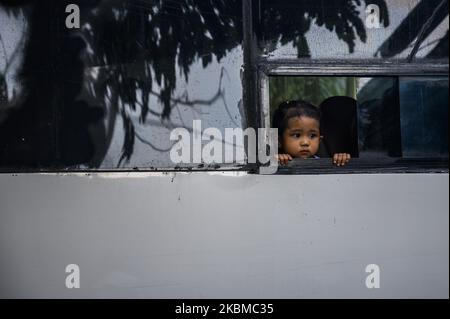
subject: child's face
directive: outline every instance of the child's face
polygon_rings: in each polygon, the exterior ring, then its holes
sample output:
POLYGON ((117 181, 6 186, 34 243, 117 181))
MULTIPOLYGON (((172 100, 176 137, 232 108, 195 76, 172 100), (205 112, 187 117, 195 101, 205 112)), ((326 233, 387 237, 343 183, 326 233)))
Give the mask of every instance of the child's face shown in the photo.
POLYGON ((289 119, 287 127, 283 134, 281 144, 283 151, 295 158, 300 158, 305 159, 314 156, 318 151, 321 138, 320 133, 320 125, 317 120, 309 117, 302 116, 289 119))

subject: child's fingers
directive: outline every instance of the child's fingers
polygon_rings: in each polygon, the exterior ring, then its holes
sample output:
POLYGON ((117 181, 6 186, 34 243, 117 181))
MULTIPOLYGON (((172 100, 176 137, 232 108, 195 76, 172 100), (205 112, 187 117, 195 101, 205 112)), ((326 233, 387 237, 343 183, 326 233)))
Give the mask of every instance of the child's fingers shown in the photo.
POLYGON ((277 156, 279 164, 284 165, 284 158, 283 154, 278 154, 277 156))
POLYGON ((289 154, 280 154, 279 153, 278 158, 279 163, 283 165, 287 165, 290 160, 291 162, 292 158, 289 154))
POLYGON ((338 166, 343 166, 349 162, 351 158, 350 154, 340 153, 334 155, 333 160, 334 164, 335 164, 338 166))
POLYGON ((292 160, 292 157, 288 154, 283 155, 285 156, 285 164, 286 166, 289 162, 290 161, 292 160))
POLYGON ((339 166, 343 166, 345 163, 345 154, 339 154, 339 158, 338 163, 339 161, 339 166))
POLYGON ((350 154, 342 154, 342 159, 341 166, 343 166, 347 164, 350 160, 351 157, 350 154))
POLYGON ((333 157, 333 163, 338 166, 340 165, 340 154, 335 154, 333 157))
POLYGON ((345 165, 350 161, 351 157, 351 155, 349 154, 344 154, 344 161, 343 165, 345 165))

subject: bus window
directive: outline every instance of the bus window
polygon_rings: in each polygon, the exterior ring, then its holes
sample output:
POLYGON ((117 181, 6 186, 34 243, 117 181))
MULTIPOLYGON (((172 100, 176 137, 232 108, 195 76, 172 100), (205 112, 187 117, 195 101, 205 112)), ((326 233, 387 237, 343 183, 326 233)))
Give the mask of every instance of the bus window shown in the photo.
MULTIPOLYGON (((340 135, 339 130, 351 130, 343 135, 350 140, 355 136, 355 142, 350 141, 344 145, 351 145, 344 149, 340 149, 339 152, 351 153, 353 157, 357 157, 362 160, 368 160, 374 163, 384 159, 432 159, 448 161, 448 77, 374 77, 370 78, 356 77, 288 77, 278 76, 269 78, 270 96, 270 109, 271 115, 281 102, 285 100, 306 100, 311 102, 322 109, 322 126, 336 126, 333 134, 340 135), (348 108, 355 101, 354 115, 342 115, 344 107, 348 108), (336 108, 334 112, 327 111, 329 107, 336 108), (352 151, 352 144, 357 146, 357 151, 352 151), (357 123, 353 129, 354 118, 357 123)), ((323 144, 319 153, 319 157, 329 157, 333 155, 333 143, 326 140, 336 140, 335 136, 329 136, 330 129, 326 127, 323 144)))
POLYGON ((223 131, 227 128, 246 127, 246 117, 242 102, 241 67, 243 63, 242 32, 242 1, 236 1, 105 1, 84 1, 79 4, 83 23, 79 30, 66 28, 64 16, 66 3, 25 1, 23 5, 0 2, 0 34, 2 42, 0 52, 0 170, 67 170, 164 169, 177 167, 170 159, 169 152, 174 143, 169 140, 172 129, 182 127, 192 132, 194 120, 201 120, 203 127, 213 127, 223 131), (12 91, 19 86, 21 91, 12 91))

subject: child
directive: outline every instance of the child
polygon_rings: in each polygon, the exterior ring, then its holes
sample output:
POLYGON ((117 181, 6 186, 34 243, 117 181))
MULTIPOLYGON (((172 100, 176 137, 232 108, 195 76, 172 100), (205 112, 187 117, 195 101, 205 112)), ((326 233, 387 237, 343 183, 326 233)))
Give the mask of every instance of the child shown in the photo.
MULTIPOLYGON (((285 165, 294 158, 299 158, 303 159, 312 158, 320 158, 316 155, 319 150, 320 141, 323 137, 320 134, 320 111, 316 106, 304 101, 288 101, 281 104, 274 114, 273 119, 273 127, 278 129, 279 141, 279 152, 278 159, 281 164, 285 165)), ((343 166, 348 163, 351 157, 350 154, 339 153, 333 155, 333 163, 339 166, 343 166)))

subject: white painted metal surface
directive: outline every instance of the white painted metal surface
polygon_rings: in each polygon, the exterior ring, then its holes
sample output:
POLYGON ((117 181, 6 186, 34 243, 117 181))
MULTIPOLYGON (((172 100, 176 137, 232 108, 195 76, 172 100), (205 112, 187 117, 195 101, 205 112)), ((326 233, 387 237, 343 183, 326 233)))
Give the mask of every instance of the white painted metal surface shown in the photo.
POLYGON ((337 175, 315 176, 260 176, 241 173, 117 173, 113 174, 45 175, 0 175, 0 298, 7 298, 339 298, 449 298, 449 175, 337 175), (80 268, 80 289, 66 289, 65 266, 76 263, 80 268), (365 267, 370 264, 380 265, 380 289, 367 289, 365 267))

